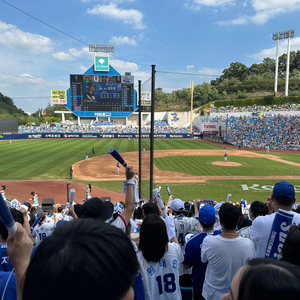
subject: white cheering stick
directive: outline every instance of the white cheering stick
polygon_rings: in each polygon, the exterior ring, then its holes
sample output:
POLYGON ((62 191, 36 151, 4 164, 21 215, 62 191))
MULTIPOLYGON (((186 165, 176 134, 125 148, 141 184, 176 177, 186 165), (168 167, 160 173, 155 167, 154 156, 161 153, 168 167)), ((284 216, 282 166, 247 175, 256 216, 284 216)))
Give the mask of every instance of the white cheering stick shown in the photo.
POLYGON ((159 189, 154 189, 153 192, 154 196, 156 199, 158 204, 162 211, 164 215, 164 217, 167 217, 168 216, 165 210, 165 206, 164 205, 160 194, 159 189))
POLYGON ((74 200, 75 194, 75 189, 71 189, 70 191, 70 195, 69 200, 70 206, 72 206, 74 200))
POLYGON ((115 148, 112 147, 108 150, 109 154, 110 154, 120 163, 126 168, 128 168, 128 164, 126 163, 122 157, 115 148))
POLYGON ((226 202, 229 203, 231 199, 231 196, 233 195, 229 194, 228 194, 226 202))
POLYGON ((13 218, 3 198, 1 192, 0 195, 0 217, 3 223, 12 237, 16 237, 15 236, 17 230, 17 227, 13 218))

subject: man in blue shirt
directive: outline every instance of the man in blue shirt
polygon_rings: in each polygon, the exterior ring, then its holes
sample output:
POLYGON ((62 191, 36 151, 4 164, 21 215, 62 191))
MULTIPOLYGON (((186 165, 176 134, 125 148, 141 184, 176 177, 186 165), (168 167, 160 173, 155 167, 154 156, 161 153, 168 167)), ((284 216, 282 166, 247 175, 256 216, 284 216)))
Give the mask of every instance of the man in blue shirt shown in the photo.
POLYGON ((188 269, 193 267, 192 272, 193 290, 194 300, 203 299, 202 294, 202 289, 204 281, 207 263, 201 263, 201 245, 204 239, 208 235, 217 235, 221 233, 221 231, 217 230, 214 231, 215 215, 215 210, 213 206, 209 204, 202 206, 199 212, 199 221, 202 228, 203 232, 196 235, 191 238, 187 243, 185 247, 183 265, 184 269, 188 269))

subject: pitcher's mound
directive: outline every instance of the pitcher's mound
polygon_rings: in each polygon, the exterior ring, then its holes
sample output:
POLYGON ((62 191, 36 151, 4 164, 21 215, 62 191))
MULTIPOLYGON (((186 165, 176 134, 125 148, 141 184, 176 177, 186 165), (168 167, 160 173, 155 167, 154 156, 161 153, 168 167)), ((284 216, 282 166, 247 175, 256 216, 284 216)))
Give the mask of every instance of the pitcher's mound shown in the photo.
POLYGON ((217 161, 216 162, 212 162, 213 165, 224 166, 241 166, 241 164, 239 163, 233 162, 217 161))

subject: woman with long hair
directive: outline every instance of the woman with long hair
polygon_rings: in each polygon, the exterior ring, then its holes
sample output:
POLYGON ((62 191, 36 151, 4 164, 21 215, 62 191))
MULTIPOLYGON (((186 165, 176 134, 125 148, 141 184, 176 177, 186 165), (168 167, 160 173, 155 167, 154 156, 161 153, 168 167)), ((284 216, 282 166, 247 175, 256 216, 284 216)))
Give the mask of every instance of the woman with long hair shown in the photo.
POLYGON ((144 220, 141 227, 140 234, 138 260, 140 264, 143 280, 146 299, 161 300, 181 299, 181 295, 179 283, 179 273, 178 269, 179 265, 183 260, 183 255, 180 247, 175 236, 174 243, 169 243, 169 241, 164 221, 158 215, 148 215, 144 220))

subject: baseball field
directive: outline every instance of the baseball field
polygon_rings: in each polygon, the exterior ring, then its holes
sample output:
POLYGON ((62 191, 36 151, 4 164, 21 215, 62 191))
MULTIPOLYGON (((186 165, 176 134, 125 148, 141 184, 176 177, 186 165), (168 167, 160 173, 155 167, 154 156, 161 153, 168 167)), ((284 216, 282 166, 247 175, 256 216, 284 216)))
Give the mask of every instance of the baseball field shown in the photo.
MULTIPOLYGON (((116 148, 130 165, 138 172, 138 140, 116 139, 38 139, 28 140, 1 141, 0 146, 0 185, 5 184, 7 188, 6 195, 9 199, 27 200, 32 189, 38 194, 39 198, 54 198, 54 203, 66 203, 66 187, 69 182, 69 188, 76 188, 75 202, 81 203, 85 196, 84 186, 89 183, 92 185, 92 196, 104 197, 109 196, 115 201, 124 200, 122 190, 125 171, 122 166, 119 174, 115 173, 116 161, 107 153, 110 147, 116 148), (74 170, 73 181, 69 181, 69 169, 72 164, 74 170), (88 152, 89 160, 85 160, 85 152, 88 152), (92 147, 96 153, 92 155, 92 147)), ((164 200, 168 198, 165 186, 169 185, 173 198, 180 198, 185 201, 191 201, 198 199, 225 201, 228 193, 232 194, 232 201, 236 202, 245 199, 249 202, 256 200, 265 200, 271 193, 273 185, 280 180, 286 180, 292 183, 296 189, 296 198, 300 194, 300 155, 295 152, 284 153, 276 152, 249 151, 245 149, 239 151, 235 148, 228 147, 228 162, 223 161, 223 145, 217 145, 200 140, 170 139, 156 139, 155 143, 154 164, 154 187, 162 186, 161 193, 164 200)), ((150 140, 143 140, 142 144, 146 150, 142 152, 142 197, 149 198, 149 184, 150 140)))

